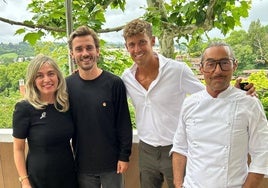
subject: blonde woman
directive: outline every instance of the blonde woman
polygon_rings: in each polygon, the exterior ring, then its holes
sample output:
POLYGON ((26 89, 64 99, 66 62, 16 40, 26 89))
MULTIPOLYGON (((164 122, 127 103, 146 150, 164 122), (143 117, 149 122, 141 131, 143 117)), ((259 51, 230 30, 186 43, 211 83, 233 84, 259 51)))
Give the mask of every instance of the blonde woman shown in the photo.
POLYGON ((24 99, 16 104, 13 116, 14 157, 15 163, 19 176, 19 180, 23 188, 77 188, 73 154, 70 141, 74 133, 74 127, 69 109, 68 95, 66 91, 66 85, 65 80, 58 66, 54 60, 47 56, 41 55, 37 55, 30 63, 27 70, 26 79, 26 90, 24 99), (27 140, 29 150, 27 154, 27 158, 25 158, 26 140, 27 140))

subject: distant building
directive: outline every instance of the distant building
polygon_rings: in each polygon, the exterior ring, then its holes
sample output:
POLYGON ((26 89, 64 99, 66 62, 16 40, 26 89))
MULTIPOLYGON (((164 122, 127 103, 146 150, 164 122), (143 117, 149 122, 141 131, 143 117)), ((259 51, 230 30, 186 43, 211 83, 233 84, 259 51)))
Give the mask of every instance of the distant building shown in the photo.
POLYGON ((23 57, 18 57, 17 60, 17 62, 24 62, 25 60, 25 58, 23 57))

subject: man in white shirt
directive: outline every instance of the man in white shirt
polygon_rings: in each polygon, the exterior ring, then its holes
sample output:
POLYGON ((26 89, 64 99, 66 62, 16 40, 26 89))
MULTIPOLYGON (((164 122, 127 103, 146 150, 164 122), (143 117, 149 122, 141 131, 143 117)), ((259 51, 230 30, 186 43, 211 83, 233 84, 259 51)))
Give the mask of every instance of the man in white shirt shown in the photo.
POLYGON ((206 84, 206 90, 195 93, 185 99, 180 113, 178 127, 174 137, 173 146, 171 150, 173 165, 174 183, 176 188, 182 187, 189 188, 257 188, 264 176, 264 174, 268 174, 268 123, 262 106, 260 102, 257 98, 245 95, 243 91, 230 85, 233 74, 237 67, 237 62, 230 47, 224 43, 220 43, 214 42, 204 52, 201 58, 201 63, 200 70, 204 77, 206 84), (248 153, 251 157, 251 162, 248 168, 248 153))
POLYGON ((126 43, 126 47, 135 63, 131 68, 125 70, 122 77, 127 89, 127 94, 130 97, 135 108, 136 118, 136 125, 140 141, 139 146, 139 163, 141 188, 161 188, 165 177, 167 181, 169 188, 173 188, 172 162, 169 156, 169 152, 172 146, 173 137, 177 127, 178 119, 182 102, 188 93, 194 93, 204 89, 204 85, 196 78, 191 70, 185 63, 176 61, 155 53, 153 49, 155 42, 155 38, 152 34, 152 26, 148 22, 138 19, 130 22, 124 29, 124 36, 126 43))

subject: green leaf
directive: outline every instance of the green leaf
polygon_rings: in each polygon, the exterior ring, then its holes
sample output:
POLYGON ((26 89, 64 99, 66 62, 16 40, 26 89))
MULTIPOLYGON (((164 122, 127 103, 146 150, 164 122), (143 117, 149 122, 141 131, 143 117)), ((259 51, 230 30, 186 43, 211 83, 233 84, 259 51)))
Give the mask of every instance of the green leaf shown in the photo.
POLYGON ((31 32, 33 33, 28 33, 24 36, 23 40, 24 42, 27 41, 32 45, 36 44, 37 41, 41 39, 41 37, 45 34, 42 32, 38 31, 37 33, 31 32))
POLYGON ((226 18, 226 24, 227 24, 229 28, 234 29, 235 23, 235 21, 233 17, 229 16, 227 17, 226 18))
POLYGON ((196 24, 199 25, 203 23, 204 23, 206 17, 206 13, 202 10, 203 11, 198 12, 195 17, 196 17, 196 24))
POLYGON ((20 34, 25 33, 25 29, 23 28, 16 30, 15 35, 18 34, 20 34))

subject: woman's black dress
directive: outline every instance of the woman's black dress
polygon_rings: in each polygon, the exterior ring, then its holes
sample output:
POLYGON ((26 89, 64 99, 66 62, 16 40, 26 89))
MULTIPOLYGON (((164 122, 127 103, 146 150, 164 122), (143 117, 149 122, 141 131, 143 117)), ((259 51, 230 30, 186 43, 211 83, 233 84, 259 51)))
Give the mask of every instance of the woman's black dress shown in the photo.
POLYGON ((29 149, 27 156, 26 164, 30 182, 33 188, 76 188, 77 186, 73 154, 70 144, 70 140, 74 133, 74 127, 70 112, 62 113, 64 112, 58 112, 53 105, 48 105, 44 110, 37 110, 26 101, 21 101, 16 104, 13 116, 13 137, 23 139, 27 138, 29 149))

